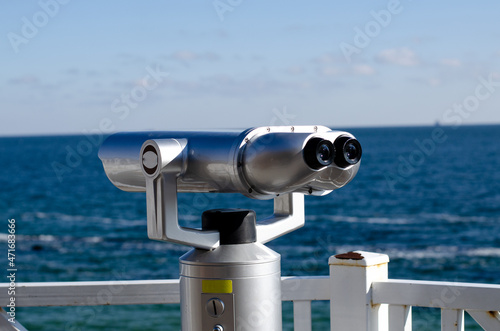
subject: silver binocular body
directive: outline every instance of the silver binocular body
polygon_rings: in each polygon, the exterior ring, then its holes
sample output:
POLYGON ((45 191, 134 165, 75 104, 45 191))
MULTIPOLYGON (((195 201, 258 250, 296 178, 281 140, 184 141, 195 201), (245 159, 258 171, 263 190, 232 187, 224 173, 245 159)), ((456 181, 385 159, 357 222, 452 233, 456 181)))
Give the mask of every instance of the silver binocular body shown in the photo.
POLYGON ((164 141, 169 143, 161 148, 170 149, 178 149, 182 155, 177 181, 177 192, 203 192, 240 193, 254 199, 273 199, 280 195, 290 193, 301 193, 315 195, 324 195, 343 186, 353 179, 359 169, 361 154, 361 147, 357 141, 349 132, 334 131, 322 126, 284 126, 280 127, 262 127, 249 129, 242 132, 150 132, 120 133, 110 136, 103 144, 99 152, 107 176, 114 185, 125 191, 146 191, 145 173, 152 173, 171 160, 158 161, 154 150, 164 141), (149 148, 147 142, 156 146, 149 148))

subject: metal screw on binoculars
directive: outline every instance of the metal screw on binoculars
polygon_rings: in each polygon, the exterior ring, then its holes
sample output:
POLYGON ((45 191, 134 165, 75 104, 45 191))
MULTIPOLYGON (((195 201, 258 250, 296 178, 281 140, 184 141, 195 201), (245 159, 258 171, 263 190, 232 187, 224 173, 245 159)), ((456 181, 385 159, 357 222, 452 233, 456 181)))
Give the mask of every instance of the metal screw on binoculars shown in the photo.
POLYGON ((207 330, 230 331, 241 329, 281 330, 281 286, 280 255, 263 245, 304 225, 304 194, 322 196, 345 185, 354 178, 359 168, 362 150, 358 141, 350 133, 332 130, 322 126, 260 127, 238 132, 155 132, 121 133, 110 136, 103 144, 99 152, 107 176, 114 185, 125 191, 146 192, 147 208, 147 230, 150 239, 173 242, 194 247, 180 258, 180 275, 182 330, 207 330), (200 229, 181 227, 178 221, 177 192, 203 192, 240 193, 252 199, 274 199, 274 214, 257 222, 254 210, 222 209, 205 211, 202 216, 200 229))

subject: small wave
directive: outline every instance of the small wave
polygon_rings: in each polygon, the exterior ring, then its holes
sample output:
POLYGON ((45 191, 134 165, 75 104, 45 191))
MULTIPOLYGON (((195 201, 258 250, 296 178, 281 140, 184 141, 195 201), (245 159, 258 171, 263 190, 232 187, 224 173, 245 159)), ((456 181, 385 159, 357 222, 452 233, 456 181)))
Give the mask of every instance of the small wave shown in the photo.
MULTIPOLYGON (((41 234, 39 235, 16 235, 16 242, 25 241, 29 241, 52 242, 59 242, 78 241, 82 241, 88 243, 98 243, 103 241, 105 238, 97 236, 88 237, 58 236, 47 234, 41 234)), ((0 233, 0 242, 7 242, 9 233, 0 233)))
POLYGON ((0 242, 7 242, 8 240, 8 235, 10 234, 4 233, 0 233, 0 242))
POLYGON ((380 252, 380 248, 370 247, 362 248, 360 249, 373 252, 377 251, 388 255, 392 258, 413 259, 437 259, 441 258, 452 259, 462 256, 475 257, 500 257, 500 248, 492 247, 474 248, 466 249, 456 246, 431 246, 424 249, 414 249, 410 247, 399 247, 397 248, 393 247, 384 249, 380 252))
POLYGON ((488 257, 500 257, 500 248, 492 247, 486 247, 482 248, 479 248, 468 251, 466 255, 468 256, 472 256, 477 257, 477 256, 488 257))
POLYGON ((88 237, 82 238, 83 241, 89 243, 98 243, 103 242, 104 238, 102 237, 94 236, 92 237, 88 237))
POLYGON ((55 236, 51 235, 47 235, 41 234, 43 235, 33 236, 37 239, 41 241, 48 242, 52 242, 57 240, 57 238, 55 236))
POLYGON ((391 249, 384 253, 394 258, 411 259, 426 259, 433 258, 431 259, 442 258, 454 258, 457 254, 458 248, 453 246, 449 247, 441 246, 435 246, 420 250, 406 249, 402 250, 398 249, 391 249))
POLYGON ((354 245, 347 245, 333 246, 332 244, 333 254, 334 255, 351 251, 362 251, 378 253, 387 255, 391 258, 404 259, 412 259, 445 258, 452 258, 458 255, 459 248, 454 246, 434 246, 423 249, 416 249, 409 247, 404 247, 400 246, 394 247, 390 247, 354 245))
POLYGON ((199 215, 181 215, 179 217, 181 221, 197 221, 201 220, 201 216, 199 215))
MULTIPOLYGON (((33 235, 20 235, 16 234, 16 240, 17 242, 22 241, 39 241, 50 242, 58 240, 59 239, 55 236, 51 235, 43 235, 45 234, 32 236, 33 235)), ((0 233, 0 242, 7 242, 9 234, 5 233, 0 233)))
POLYGON ((25 221, 46 220, 53 221, 76 222, 91 222, 109 225, 110 224, 118 226, 129 227, 144 225, 146 224, 146 214, 143 219, 123 219, 106 217, 96 216, 75 215, 53 212, 55 213, 35 212, 25 213, 22 216, 25 221))
POLYGON ((282 245, 275 248, 279 251, 283 251, 288 250, 298 255, 307 255, 314 251, 319 249, 332 255, 354 251, 363 251, 379 253, 388 255, 390 259, 416 260, 433 259, 455 259, 461 257, 500 257, 500 248, 493 247, 473 248, 466 249, 456 246, 431 246, 421 249, 417 249, 410 247, 399 246, 394 247, 390 247, 354 245, 326 245, 322 247, 311 247, 301 246, 295 247, 282 245))
POLYGON ((464 216, 445 213, 438 213, 434 214, 430 213, 422 213, 417 216, 413 215, 398 215, 398 217, 361 217, 338 215, 323 215, 325 214, 308 215, 306 218, 307 221, 326 221, 352 223, 377 224, 394 224, 398 225, 413 224, 420 224, 432 222, 432 224, 441 223, 479 223, 496 222, 497 220, 490 217, 482 216, 464 216))
POLYGON ((406 218, 376 217, 359 217, 336 215, 310 215, 306 217, 306 221, 323 221, 342 222, 351 223, 388 224, 409 224, 416 223, 413 219, 406 218))
POLYGON ((479 223, 491 221, 491 217, 483 216, 465 216, 453 214, 445 213, 423 213, 419 216, 426 219, 438 220, 442 220, 448 223, 479 223))

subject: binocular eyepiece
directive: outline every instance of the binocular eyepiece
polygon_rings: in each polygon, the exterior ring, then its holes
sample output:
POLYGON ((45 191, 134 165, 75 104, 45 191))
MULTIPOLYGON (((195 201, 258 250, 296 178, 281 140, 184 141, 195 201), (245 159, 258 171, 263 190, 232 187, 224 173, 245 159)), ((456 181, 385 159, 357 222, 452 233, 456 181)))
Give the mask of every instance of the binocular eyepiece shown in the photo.
POLYGON ((303 153, 306 164, 311 168, 317 170, 333 164, 341 168, 345 168, 351 165, 357 164, 361 158, 362 151, 360 143, 355 139, 348 136, 339 136, 333 143, 329 140, 318 138, 312 138, 307 142, 303 153))

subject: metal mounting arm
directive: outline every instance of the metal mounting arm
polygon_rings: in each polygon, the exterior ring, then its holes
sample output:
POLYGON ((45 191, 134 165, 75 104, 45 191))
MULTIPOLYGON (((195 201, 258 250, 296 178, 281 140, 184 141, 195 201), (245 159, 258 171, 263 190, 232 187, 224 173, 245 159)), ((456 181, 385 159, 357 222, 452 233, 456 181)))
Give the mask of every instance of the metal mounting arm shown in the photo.
POLYGON ((168 241, 205 249, 213 249, 219 245, 219 233, 214 231, 202 231, 195 229, 181 227, 178 222, 177 189, 177 178, 184 172, 185 152, 187 143, 187 139, 162 139, 158 140, 149 140, 144 143, 141 149, 141 156, 143 173, 146 179, 147 221, 148 237, 153 240, 168 241))
POLYGON ((258 222, 257 229, 257 242, 266 243, 292 231, 304 226, 305 222, 304 197, 303 193, 290 193, 274 198, 274 211, 273 215, 263 220, 258 222))
MULTIPOLYGON (((208 231, 182 227, 178 223, 177 188, 177 179, 184 173, 187 148, 187 139, 158 139, 145 141, 140 152, 142 169, 146 180, 147 220, 148 237, 153 240, 168 241, 209 250, 217 248, 219 244, 219 233, 215 231, 208 231)), ((304 225, 304 198, 302 193, 291 193, 274 198, 274 215, 257 223, 257 241, 265 243, 294 230, 304 225)))

